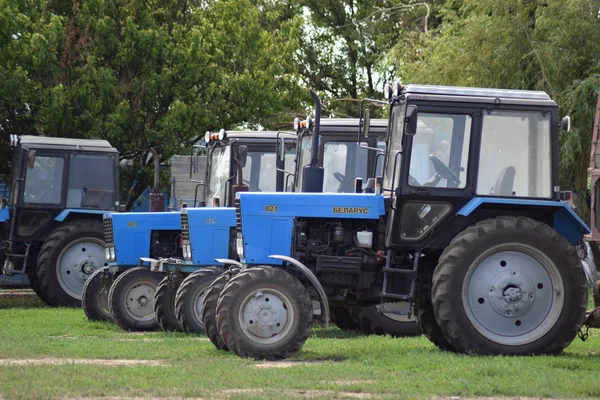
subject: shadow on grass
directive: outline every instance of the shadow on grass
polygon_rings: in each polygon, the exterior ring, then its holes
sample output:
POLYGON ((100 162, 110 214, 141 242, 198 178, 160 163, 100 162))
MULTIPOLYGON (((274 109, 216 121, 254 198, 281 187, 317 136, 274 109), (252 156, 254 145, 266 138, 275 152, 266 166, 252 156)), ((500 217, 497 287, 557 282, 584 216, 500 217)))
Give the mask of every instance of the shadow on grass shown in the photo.
POLYGON ((370 336, 366 334, 358 331, 348 330, 342 330, 331 326, 328 330, 316 328, 318 329, 313 328, 311 332, 311 338, 329 339, 347 339, 363 337, 370 336))
POLYGON ((0 309, 14 309, 37 308, 43 308, 47 307, 37 296, 25 295, 17 295, 3 294, 0 298, 0 309))

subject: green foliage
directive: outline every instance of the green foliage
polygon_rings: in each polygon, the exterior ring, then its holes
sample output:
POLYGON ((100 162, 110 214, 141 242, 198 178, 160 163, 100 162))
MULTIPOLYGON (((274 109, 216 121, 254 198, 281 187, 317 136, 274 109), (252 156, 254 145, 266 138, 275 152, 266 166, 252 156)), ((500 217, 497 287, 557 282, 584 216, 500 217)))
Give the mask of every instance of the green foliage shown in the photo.
POLYGON ((68 11, 64 2, 41 0, 24 5, 15 0, 2 0, 0 7, 7 30, 0 45, 0 52, 9 56, 2 58, 0 92, 15 95, 2 97, 1 109, 6 113, 0 125, 5 141, 10 133, 29 133, 68 137, 101 138, 109 140, 133 166, 121 175, 123 197, 131 194, 131 202, 152 182, 152 164, 146 164, 146 155, 151 146, 158 150, 163 161, 175 154, 187 153, 189 147, 208 130, 230 129, 243 124, 269 126, 290 119, 290 111, 299 105, 292 93, 298 89, 294 79, 294 53, 297 49, 300 18, 279 18, 278 9, 269 4, 258 5, 249 1, 209 2, 178 2, 127 0, 73 2, 68 11), (137 175, 138 183, 131 193, 126 193, 137 175))

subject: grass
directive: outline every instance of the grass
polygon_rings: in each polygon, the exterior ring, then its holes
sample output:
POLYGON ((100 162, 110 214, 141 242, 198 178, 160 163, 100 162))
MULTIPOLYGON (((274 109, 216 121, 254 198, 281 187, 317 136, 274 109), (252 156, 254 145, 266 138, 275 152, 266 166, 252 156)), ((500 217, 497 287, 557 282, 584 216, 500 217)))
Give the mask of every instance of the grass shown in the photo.
POLYGON ((362 335, 340 331, 334 328, 326 331, 315 326, 311 337, 293 360, 320 361, 286 368, 265 369, 256 367, 259 362, 242 359, 228 352, 217 351, 210 342, 198 336, 164 332, 140 334, 126 333, 110 323, 90 323, 81 309, 56 309, 45 307, 35 298, 0 298, 0 359, 61 358, 160 360, 163 366, 137 365, 131 366, 83 365, 72 364, 3 366, 0 360, 0 399, 27 398, 139 397, 266 398, 299 397, 324 398, 433 398, 441 396, 478 397, 600 397, 600 381, 596 378, 600 367, 600 333, 592 332, 585 344, 577 338, 561 357, 473 357, 440 352, 423 337, 403 339, 362 335))

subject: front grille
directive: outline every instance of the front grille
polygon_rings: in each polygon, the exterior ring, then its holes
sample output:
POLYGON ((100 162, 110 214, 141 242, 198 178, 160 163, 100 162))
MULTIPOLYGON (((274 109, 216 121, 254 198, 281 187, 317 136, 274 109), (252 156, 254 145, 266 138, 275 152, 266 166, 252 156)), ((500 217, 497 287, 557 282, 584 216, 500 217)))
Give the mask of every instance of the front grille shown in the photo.
POLYGON ((106 247, 113 247, 114 245, 114 238, 113 229, 112 218, 104 218, 103 221, 103 228, 105 244, 106 247))
POLYGON ((188 241, 189 243, 189 229, 188 216, 187 212, 181 212, 181 219, 182 239, 184 241, 188 241))
POLYGON ((235 198, 234 203, 236 210, 236 231, 240 234, 242 233, 241 214, 241 209, 240 200, 235 198))

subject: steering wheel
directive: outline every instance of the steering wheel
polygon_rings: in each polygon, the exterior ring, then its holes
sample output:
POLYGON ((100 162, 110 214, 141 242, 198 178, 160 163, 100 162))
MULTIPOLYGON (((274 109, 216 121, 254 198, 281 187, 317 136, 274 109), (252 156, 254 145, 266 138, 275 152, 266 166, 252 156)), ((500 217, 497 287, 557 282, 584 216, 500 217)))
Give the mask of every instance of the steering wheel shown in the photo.
POLYGON ((455 183, 457 187, 460 183, 460 179, 438 158, 430 153, 429 158, 433 165, 436 171, 438 177, 440 177, 454 183, 455 183))
POLYGON ((338 193, 349 192, 354 192, 354 188, 352 184, 346 181, 346 179, 345 175, 337 171, 336 170, 333 174, 334 178, 341 184, 338 188, 338 193))

